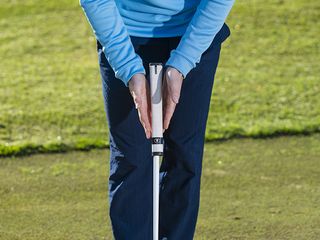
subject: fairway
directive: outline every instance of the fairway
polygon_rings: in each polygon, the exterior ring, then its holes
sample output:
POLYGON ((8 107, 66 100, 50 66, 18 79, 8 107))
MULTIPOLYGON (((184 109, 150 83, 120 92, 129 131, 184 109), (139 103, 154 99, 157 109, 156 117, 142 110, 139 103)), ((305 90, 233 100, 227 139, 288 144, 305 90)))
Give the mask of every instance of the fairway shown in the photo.
MULTIPOLYGON (((200 211, 195 240, 246 240, 250 239, 257 240, 318 240, 320 235, 320 134, 311 136, 299 137, 283 137, 262 140, 242 139, 205 144, 200 211)), ((89 152, 71 152, 67 154, 57 154, 37 155, 26 157, 0 159, 0 240, 38 240, 42 239, 53 240, 79 240, 112 239, 110 223, 108 217, 107 187, 109 150, 93 150, 89 152)))
MULTIPOLYGON (((194 240, 320 240, 320 40, 320 0, 314 0, 236 0, 226 22, 232 33, 223 43, 213 89, 207 122, 201 180, 201 203, 194 240)), ((112 240, 113 236, 109 214, 108 180, 109 174, 109 132, 100 76, 96 40, 78 0, 0 0, 0 240, 112 240)))
MULTIPOLYGON (((50 152, 67 150, 103 147, 107 145, 108 133, 106 119, 104 110, 95 39, 90 27, 79 5, 79 1, 59 0, 55 1, 43 0, 1 0, 0 9, 0 54, 1 58, 0 71, 0 155, 23 154, 33 152, 50 152)), ((206 140, 231 138, 237 136, 257 137, 284 134, 314 133, 320 130, 319 66, 320 58, 320 44, 319 40, 320 28, 320 0, 298 0, 292 1, 270 0, 237 0, 226 22, 231 30, 231 36, 223 44, 220 62, 217 70, 206 134, 206 140)))

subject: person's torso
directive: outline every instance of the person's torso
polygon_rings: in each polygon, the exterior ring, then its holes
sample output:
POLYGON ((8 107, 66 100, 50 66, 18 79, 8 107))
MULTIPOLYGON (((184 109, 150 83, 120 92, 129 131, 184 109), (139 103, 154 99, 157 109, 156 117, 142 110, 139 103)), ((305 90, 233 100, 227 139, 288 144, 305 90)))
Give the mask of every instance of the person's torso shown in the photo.
POLYGON ((133 36, 148 37, 161 37, 182 36, 185 31, 195 12, 200 1, 201 0, 115 0, 116 4, 122 17, 129 34, 133 36))

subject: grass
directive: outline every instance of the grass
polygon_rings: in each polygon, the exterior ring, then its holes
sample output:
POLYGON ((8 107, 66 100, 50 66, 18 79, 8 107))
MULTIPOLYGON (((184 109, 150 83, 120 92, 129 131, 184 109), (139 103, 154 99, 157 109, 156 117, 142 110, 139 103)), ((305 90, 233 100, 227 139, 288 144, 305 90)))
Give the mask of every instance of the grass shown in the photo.
MULTIPOLYGON (((77 1, 2 0, 0 6, 0 54, 1 58, 0 71, 0 156, 16 155, 37 152, 52 152, 108 146, 108 132, 102 97, 101 82, 98 69, 95 41, 91 30, 77 1)), ((226 139, 239 136, 246 137, 261 137, 285 134, 314 133, 320 131, 320 116, 319 79, 320 45, 318 38, 320 31, 320 2, 316 0, 298 0, 294 1, 272 0, 263 1, 253 0, 238 0, 227 21, 233 34, 224 44, 220 63, 216 77, 205 140, 226 139)))
MULTIPOLYGON (((320 218, 319 214, 320 196, 320 134, 306 137, 281 137, 274 139, 238 139, 222 142, 209 143, 205 145, 202 180, 200 209, 195 240, 228 240, 232 239, 243 240, 257 239, 292 240, 317 240, 320 234, 320 218)), ((65 154, 49 154, 19 157, 4 158, 0 160, 0 239, 5 240, 35 239, 64 240, 112 239, 110 222, 108 215, 107 187, 109 150, 93 150, 88 153, 72 152, 65 154)))

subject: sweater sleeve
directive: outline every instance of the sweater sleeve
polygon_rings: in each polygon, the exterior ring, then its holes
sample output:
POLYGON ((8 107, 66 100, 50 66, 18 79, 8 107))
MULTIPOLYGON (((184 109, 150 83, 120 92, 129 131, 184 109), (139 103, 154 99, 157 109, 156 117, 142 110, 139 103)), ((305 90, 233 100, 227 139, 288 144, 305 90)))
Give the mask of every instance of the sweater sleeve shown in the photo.
POLYGON ((233 5, 235 0, 201 0, 193 17, 190 22, 177 47, 170 52, 170 56, 168 60, 165 65, 173 67, 180 71, 185 79, 189 71, 196 66, 196 63, 199 63, 202 53, 209 47, 215 36, 219 31, 222 27, 226 18, 230 11, 233 5))
POLYGON ((86 16, 97 39, 101 44, 103 48, 102 48, 110 65, 115 73, 115 76, 121 80, 128 88, 128 83, 132 76, 137 73, 141 73, 146 74, 142 60, 138 54, 136 54, 129 35, 114 0, 78 0, 86 16))

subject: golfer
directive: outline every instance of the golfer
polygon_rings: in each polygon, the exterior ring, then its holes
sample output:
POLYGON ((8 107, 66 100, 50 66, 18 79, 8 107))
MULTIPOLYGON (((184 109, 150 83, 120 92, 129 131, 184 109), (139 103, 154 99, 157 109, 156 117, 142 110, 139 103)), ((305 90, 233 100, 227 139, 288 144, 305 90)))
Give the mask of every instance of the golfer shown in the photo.
POLYGON ((222 42, 231 34, 228 26, 224 23, 235 0, 79 0, 97 40, 97 48, 106 116, 108 123, 110 147, 109 211, 113 234, 116 240, 152 240, 152 200, 153 164, 151 150, 151 115, 149 81, 149 62, 163 63, 163 103, 164 151, 160 169, 159 224, 159 239, 178 240, 193 240, 199 207, 201 174, 205 132, 215 74, 222 42))

